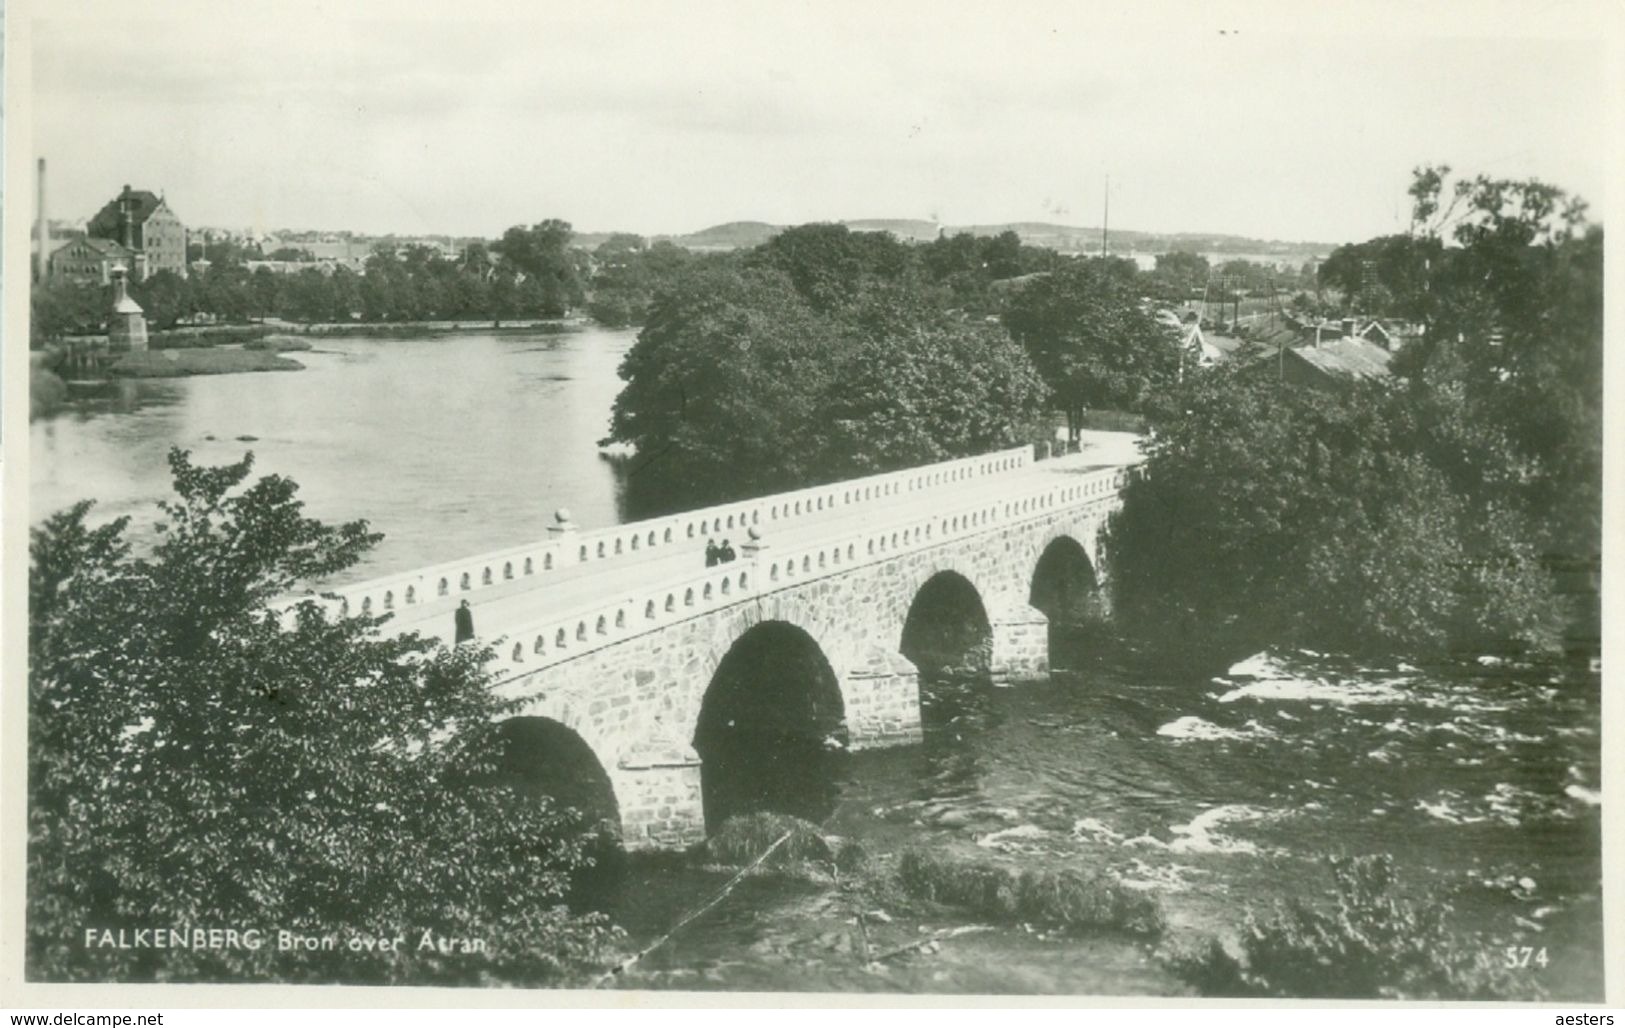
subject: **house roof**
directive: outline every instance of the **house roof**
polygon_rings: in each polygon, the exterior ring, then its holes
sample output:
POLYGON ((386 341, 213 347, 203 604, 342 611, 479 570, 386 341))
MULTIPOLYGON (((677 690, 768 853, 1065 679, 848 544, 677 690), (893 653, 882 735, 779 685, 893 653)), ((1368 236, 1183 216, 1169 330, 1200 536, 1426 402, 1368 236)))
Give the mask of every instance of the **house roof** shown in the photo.
POLYGON ((140 226, 164 203, 164 199, 149 191, 132 189, 126 185, 122 192, 107 204, 92 218, 87 227, 87 233, 91 236, 117 238, 121 232, 120 211, 120 200, 131 201, 130 208, 133 225, 140 226))
POLYGON ((1272 323, 1263 321, 1247 327, 1247 339, 1265 348, 1273 350, 1283 347, 1291 348, 1302 344, 1305 340, 1305 335, 1299 326, 1292 322, 1283 320, 1272 323))
POLYGON ((84 245, 95 251, 101 256, 106 258, 125 259, 131 256, 132 252, 115 240, 95 237, 91 236, 73 240, 56 249, 52 253, 52 257, 76 245, 84 245))
POLYGON ((1233 358, 1246 349, 1249 344, 1256 344, 1257 340, 1211 332, 1203 334, 1203 341, 1225 360, 1233 358))
POLYGON ((1328 376, 1339 379, 1370 380, 1387 378, 1391 374, 1389 366, 1392 354, 1380 345, 1362 337, 1344 337, 1325 341, 1318 345, 1303 346, 1289 352, 1328 376))

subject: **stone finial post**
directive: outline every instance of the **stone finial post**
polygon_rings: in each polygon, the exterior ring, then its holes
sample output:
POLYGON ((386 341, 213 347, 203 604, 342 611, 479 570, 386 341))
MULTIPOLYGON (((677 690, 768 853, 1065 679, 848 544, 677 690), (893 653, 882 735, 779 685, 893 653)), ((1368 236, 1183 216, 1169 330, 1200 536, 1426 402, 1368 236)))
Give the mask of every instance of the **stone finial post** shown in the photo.
POLYGON ((761 554, 769 545, 764 541, 757 527, 752 526, 747 529, 747 539, 741 547, 741 556, 754 560, 758 559, 761 554))
POLYGON ((577 533, 578 526, 573 522, 570 511, 566 508, 561 507, 554 514, 554 524, 548 526, 548 537, 555 540, 570 537, 577 533))

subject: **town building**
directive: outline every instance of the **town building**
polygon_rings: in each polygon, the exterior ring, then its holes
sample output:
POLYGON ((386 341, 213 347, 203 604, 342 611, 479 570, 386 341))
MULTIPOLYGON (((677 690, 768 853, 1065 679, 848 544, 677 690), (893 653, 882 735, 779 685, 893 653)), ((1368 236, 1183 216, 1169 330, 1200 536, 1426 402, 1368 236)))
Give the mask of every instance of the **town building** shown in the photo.
POLYGON ((114 268, 128 269, 134 265, 134 253, 119 243, 108 239, 85 237, 67 243, 53 251, 49 256, 48 273, 49 278, 108 285, 111 281, 114 268))
POLYGON ((140 281, 159 271, 169 270, 183 277, 187 274, 186 247, 186 228, 163 197, 146 190, 134 190, 126 184, 119 195, 109 202, 92 218, 87 227, 87 237, 115 242, 129 252, 131 279, 140 281))
POLYGON ((1284 351, 1281 355, 1280 376, 1284 382, 1333 391, 1342 390, 1362 381, 1383 380, 1391 377, 1390 365, 1392 353, 1379 344, 1359 335, 1347 335, 1284 351))

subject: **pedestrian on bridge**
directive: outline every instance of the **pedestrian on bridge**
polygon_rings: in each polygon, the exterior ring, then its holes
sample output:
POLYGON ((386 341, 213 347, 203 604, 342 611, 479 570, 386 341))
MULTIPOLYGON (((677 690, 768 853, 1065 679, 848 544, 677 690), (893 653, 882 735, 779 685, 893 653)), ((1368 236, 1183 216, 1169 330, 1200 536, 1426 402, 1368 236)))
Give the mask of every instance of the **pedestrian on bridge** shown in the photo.
POLYGON ((475 638, 472 614, 468 600, 464 599, 454 613, 455 629, 455 643, 460 644, 475 638))
POLYGON ((707 539, 705 552, 706 558, 706 567, 712 567, 722 562, 721 551, 713 539, 707 539))
POLYGON ((736 552, 727 539, 724 539, 718 550, 718 563, 726 563, 735 560, 737 556, 736 552))

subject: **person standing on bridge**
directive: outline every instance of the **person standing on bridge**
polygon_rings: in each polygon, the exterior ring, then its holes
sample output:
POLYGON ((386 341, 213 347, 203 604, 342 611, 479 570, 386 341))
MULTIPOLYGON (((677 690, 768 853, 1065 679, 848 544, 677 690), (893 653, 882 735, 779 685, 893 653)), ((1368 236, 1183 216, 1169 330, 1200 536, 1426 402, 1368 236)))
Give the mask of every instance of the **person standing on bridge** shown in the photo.
POLYGON ((473 640, 475 636, 472 614, 468 600, 464 599, 454 613, 455 629, 455 643, 460 644, 464 642, 473 640))
POLYGON ((721 549, 716 545, 714 539, 707 539, 705 553, 706 567, 712 567, 722 562, 721 549))
POLYGON ((730 562, 736 559, 737 555, 735 551, 727 539, 724 539, 719 548, 718 553, 718 563, 725 563, 730 562))

